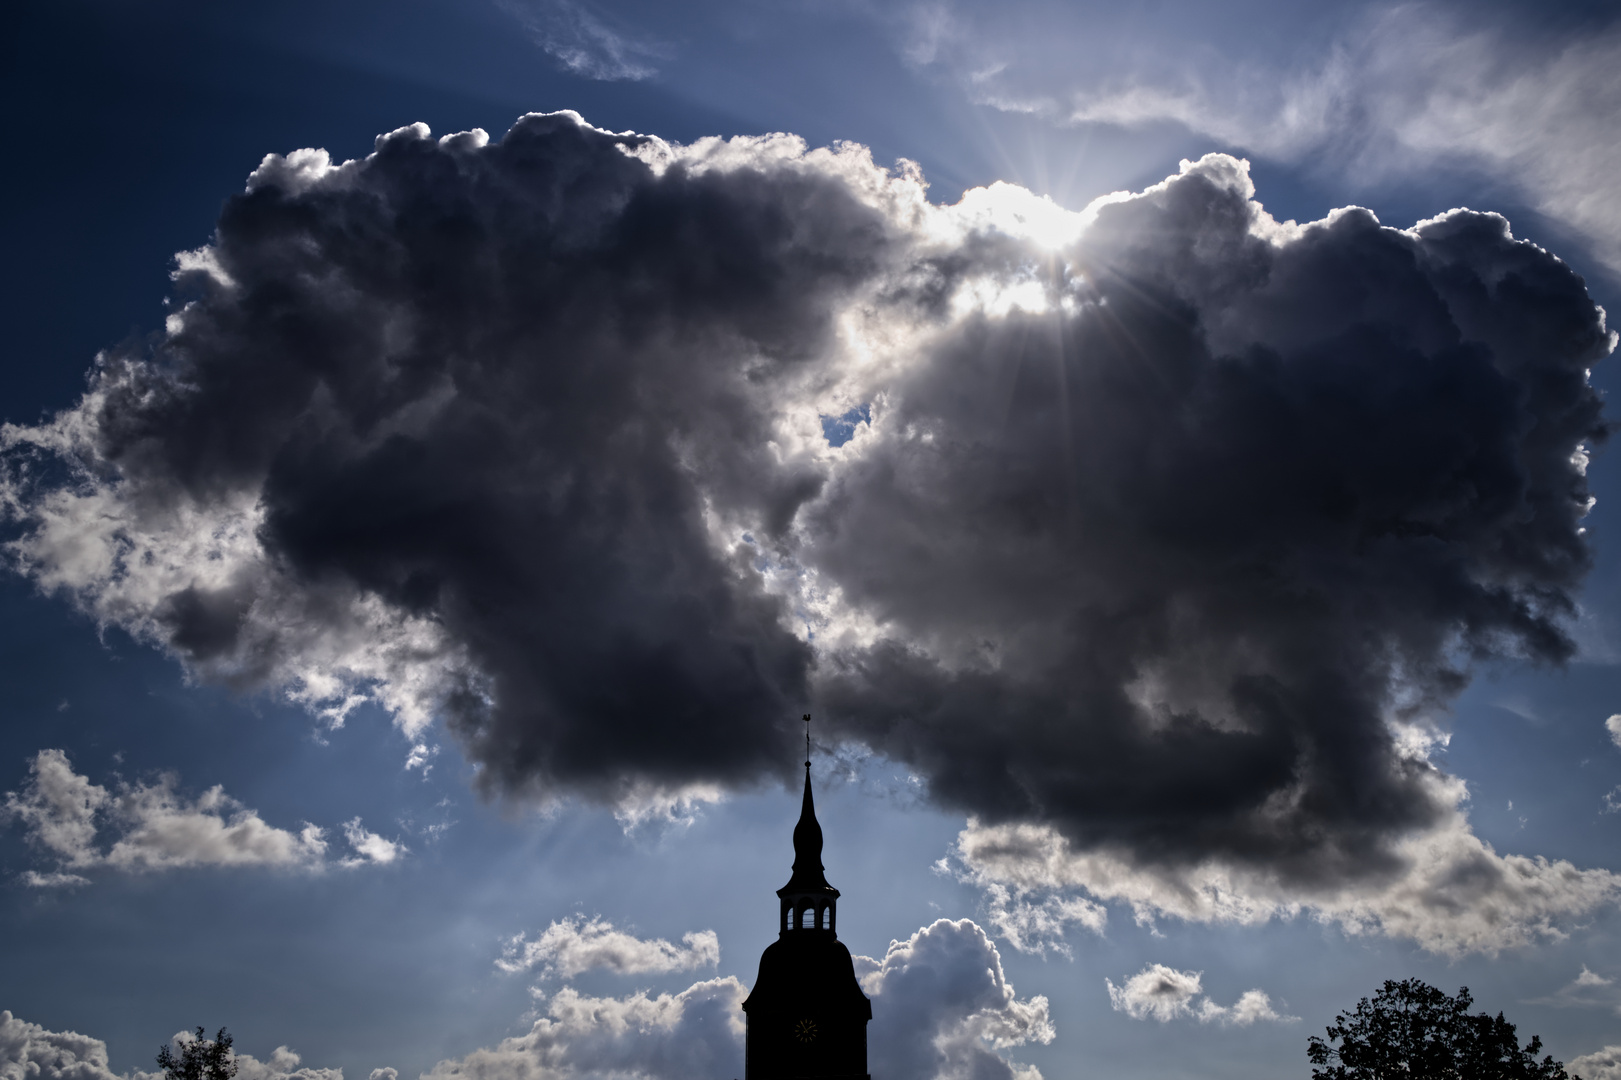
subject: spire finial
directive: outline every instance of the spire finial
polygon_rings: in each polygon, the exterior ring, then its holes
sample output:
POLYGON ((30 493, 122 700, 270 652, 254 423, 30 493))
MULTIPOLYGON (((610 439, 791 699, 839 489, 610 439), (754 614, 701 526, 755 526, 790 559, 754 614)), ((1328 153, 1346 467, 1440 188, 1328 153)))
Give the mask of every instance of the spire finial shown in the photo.
POLYGON ((811 763, 809 759, 811 754, 811 739, 810 730, 811 714, 804 714, 803 720, 806 725, 806 758, 805 765, 808 771, 811 763))

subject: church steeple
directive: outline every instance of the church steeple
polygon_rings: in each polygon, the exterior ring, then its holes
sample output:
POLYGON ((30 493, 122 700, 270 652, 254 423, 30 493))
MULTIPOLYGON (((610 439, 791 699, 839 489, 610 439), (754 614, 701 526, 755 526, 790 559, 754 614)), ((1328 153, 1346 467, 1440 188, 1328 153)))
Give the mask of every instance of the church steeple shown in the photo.
POLYGON ((795 858, 789 882, 777 892, 781 902, 780 933, 796 929, 835 930, 837 890, 827 882, 821 859, 823 848, 823 833, 815 814, 810 772, 810 715, 805 715, 807 755, 801 813, 793 832, 795 858))
MULTIPOLYGON (((823 832, 816 817, 808 759, 800 817, 793 831, 794 859, 790 881, 777 892, 780 903, 779 939, 762 954, 758 979, 742 1007, 747 1017, 745 1080, 871 1080, 866 1071, 866 1026, 872 1015, 870 1003, 855 979, 851 954, 836 936, 836 903, 840 893, 827 882, 822 862, 823 832)), ((807 714, 807 759, 810 746, 807 714)))

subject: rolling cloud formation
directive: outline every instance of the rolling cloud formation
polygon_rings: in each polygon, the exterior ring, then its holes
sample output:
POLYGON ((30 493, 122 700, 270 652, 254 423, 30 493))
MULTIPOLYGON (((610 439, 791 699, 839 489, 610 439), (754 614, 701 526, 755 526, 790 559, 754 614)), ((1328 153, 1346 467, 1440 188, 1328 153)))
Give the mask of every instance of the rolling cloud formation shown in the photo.
MULTIPOLYGON (((1574 648, 1562 625, 1585 570, 1586 449, 1606 431, 1587 372, 1615 343, 1577 274, 1492 215, 1457 210, 1400 231, 1353 207, 1306 226, 1275 222, 1257 204, 1244 162, 1213 154, 1141 194, 1110 196, 1075 214, 1005 184, 936 207, 914 167, 878 168, 860 146, 813 150, 788 135, 673 145, 555 114, 526 116, 499 142, 477 131, 435 140, 421 124, 383 136, 368 159, 334 165, 321 150, 268 157, 225 208, 212 244, 178 258, 180 306, 148 348, 104 352, 82 401, 43 424, 4 428, 13 564, 43 587, 175 654, 200 678, 284 692, 333 724, 370 699, 415 737, 441 717, 496 795, 634 801, 752 784, 790 769, 797 715, 814 707, 830 732, 908 764, 940 805, 977 815, 983 829, 1034 822, 1073 849, 1169 877, 1213 862, 1285 894, 1404 879, 1415 836, 1457 828, 1461 786, 1427 758, 1439 718, 1476 659, 1505 654, 1561 662, 1574 648)), ((1091 908, 1048 914, 1089 923, 1091 908)))
POLYGON ((18 791, 6 792, 0 804, 0 822, 20 822, 30 845, 55 862, 52 870, 24 872, 20 879, 31 888, 89 885, 88 871, 102 868, 131 873, 163 871, 201 866, 320 870, 331 866, 352 867, 390 864, 408 852, 404 845, 365 829, 358 816, 341 826, 353 854, 332 859, 324 829, 306 822, 297 833, 268 824, 253 809, 243 806, 216 785, 190 801, 177 791, 178 778, 170 772, 149 783, 121 783, 110 790, 75 772, 65 752, 59 749, 40 750, 31 763, 29 779, 18 791))

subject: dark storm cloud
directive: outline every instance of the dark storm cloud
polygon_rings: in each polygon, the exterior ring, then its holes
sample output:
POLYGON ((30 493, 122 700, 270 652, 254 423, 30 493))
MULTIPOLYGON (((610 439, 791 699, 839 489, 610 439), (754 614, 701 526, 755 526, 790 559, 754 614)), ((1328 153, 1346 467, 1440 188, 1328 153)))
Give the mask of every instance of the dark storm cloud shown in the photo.
MULTIPOLYGON (((439 144, 410 128, 384 140, 364 165, 314 184, 295 166, 272 161, 223 212, 213 248, 214 276, 192 275, 207 294, 185 310, 154 358, 110 357, 97 377, 111 391, 96 415, 99 453, 138 491, 162 499, 175 489, 204 502, 235 490, 257 491, 264 514, 257 538, 302 589, 339 581, 442 625, 488 681, 453 691, 444 703, 449 723, 500 788, 615 781, 627 771, 660 782, 747 779, 784 761, 781 724, 802 712, 811 651, 782 626, 781 605, 710 545, 699 478, 744 490, 779 530, 820 482, 770 458, 763 410, 751 400, 815 362, 845 282, 871 275, 885 252, 886 223, 835 178, 803 170, 655 171, 623 151, 649 142, 597 132, 567 116, 529 117, 494 147, 468 137, 439 144)), ((154 614, 173 649, 198 661, 237 650, 254 591, 188 588, 164 597, 154 614)))
POLYGON ((404 128, 364 161, 333 167, 312 151, 269 160, 225 209, 212 247, 181 258, 192 301, 149 355, 106 355, 83 404, 43 428, 12 430, 11 498, 29 528, 15 552, 29 574, 168 646, 206 676, 278 684, 341 718, 347 693, 441 714, 496 792, 625 798, 638 790, 745 784, 793 761, 788 722, 812 703, 848 738, 912 764, 940 802, 995 820, 1049 820, 1073 840, 1168 864, 1214 855, 1308 879, 1354 877, 1389 866, 1389 839, 1446 813, 1430 764, 1400 747, 1389 722, 1425 719, 1463 685, 1469 658, 1506 651, 1559 662, 1572 651, 1560 624, 1587 563, 1582 445, 1604 431, 1585 372, 1611 342, 1577 275, 1490 216, 1460 211, 1401 233, 1354 209, 1300 230, 1261 213, 1239 162, 1213 156, 1145 194, 1101 204, 1088 229, 1056 251, 1038 245, 1079 221, 1010 188, 931 208, 909 169, 886 175, 857 148, 809 153, 786 137, 679 148, 553 116, 528 116, 499 143, 404 128), (66 488, 34 479, 26 446, 64 453, 80 470, 66 488), (79 525, 110 525, 89 558, 79 525))
POLYGON ((939 799, 991 819, 1048 818, 1083 845, 1117 844, 1150 862, 1218 855, 1324 879, 1379 866, 1392 833, 1439 820, 1431 766, 1397 751, 1387 720, 1422 718, 1463 686, 1468 658, 1507 651, 1557 663, 1573 653, 1560 621, 1589 559, 1578 528, 1588 502, 1577 446, 1604 433, 1585 371, 1611 344, 1576 275, 1541 250, 1510 240, 1502 218, 1461 212, 1406 233, 1381 228, 1367 211, 1348 210, 1279 246, 1251 231, 1242 189, 1194 172, 1152 195, 1105 209, 1078 251, 1075 313, 970 320, 895 384, 871 442, 805 513, 808 559, 891 628, 885 642, 834 656, 821 670, 823 700, 854 736, 923 770, 939 799))

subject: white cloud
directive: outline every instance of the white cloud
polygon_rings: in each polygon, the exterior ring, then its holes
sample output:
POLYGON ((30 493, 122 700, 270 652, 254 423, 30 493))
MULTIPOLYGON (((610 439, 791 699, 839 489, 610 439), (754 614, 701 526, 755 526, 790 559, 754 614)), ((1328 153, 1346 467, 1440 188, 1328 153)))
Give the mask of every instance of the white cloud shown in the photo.
POLYGON ((1605 727, 1611 738, 1617 747, 1621 747, 1621 714, 1616 714, 1610 716, 1605 722, 1605 727))
POLYGON ((4 805, 7 816, 22 822, 28 833, 29 841, 57 856, 62 865, 70 867, 90 865, 99 859, 92 846, 96 830, 95 817, 109 802, 109 793, 73 771, 64 750, 46 749, 38 753, 31 767, 31 778, 21 793, 7 791, 4 805))
POLYGON ((606 970, 621 974, 662 973, 717 966, 720 954, 718 937, 712 929, 683 934, 681 947, 663 939, 640 939, 599 918, 584 920, 573 917, 551 923, 534 941, 521 934, 508 941, 497 964, 502 971, 517 972, 539 968, 542 975, 568 979, 589 970, 606 970))
POLYGON ((425 1080, 631 1080, 689 1080, 693 1077, 734 1077, 742 1075, 742 1002, 749 991, 734 977, 697 983, 678 993, 653 996, 641 991, 624 998, 590 997, 566 987, 546 1001, 546 1015, 536 1020, 530 1031, 456 1060, 444 1060, 423 1076, 425 1080))
POLYGON ((1268 994, 1258 989, 1251 989, 1243 993, 1234 1005, 1221 1010, 1217 1019, 1238 1026, 1248 1026, 1254 1023, 1263 1021, 1274 1022, 1297 1022, 1299 1018, 1278 1013, 1274 1008, 1268 994))
POLYGON ((1585 1080, 1621 1080, 1621 1045, 1609 1045, 1598 1051, 1572 1059, 1566 1066, 1567 1072, 1573 1076, 1579 1076, 1585 1080))
MULTIPOLYGON (((1083 892, 1098 900, 1128 904, 1139 923, 1150 924, 1160 916, 1195 922, 1254 925, 1307 912, 1352 934, 1377 933, 1415 941, 1426 950, 1455 957, 1471 953, 1491 954, 1566 935, 1557 925, 1621 900, 1621 876, 1604 869, 1580 869, 1565 860, 1500 854, 1470 831, 1466 816, 1455 808, 1442 822, 1394 842, 1391 853, 1399 870, 1383 877, 1313 885, 1280 880, 1275 872, 1207 860, 1186 866, 1141 865, 1107 851, 1078 851, 1051 827, 1029 824, 986 826, 972 819, 959 835, 954 854, 965 880, 984 888, 994 907, 1005 894, 1022 903, 1046 903, 1050 898, 1083 892)), ((1463 800, 1463 785, 1449 780, 1454 804, 1463 800)))
POLYGON ((219 784, 189 802, 176 793, 177 778, 171 774, 160 777, 155 784, 122 787, 114 800, 112 820, 123 832, 100 862, 122 870, 163 870, 196 866, 267 866, 297 868, 318 864, 327 852, 322 829, 307 823, 297 833, 269 825, 257 813, 227 796, 219 784))
POLYGON ((7 1080, 124 1080, 111 1071, 104 1041, 72 1032, 52 1032, 39 1025, 18 1019, 9 1011, 0 1011, 0 1078, 7 1080))
POLYGON ((636 781, 623 788, 615 799, 614 816, 627 834, 649 825, 659 825, 685 827, 692 824, 703 807, 724 801, 727 794, 719 784, 703 783, 672 786, 636 781))
MULTIPOLYGON (((160 1074, 136 1070, 126 1075, 112 1072, 105 1041, 73 1032, 55 1032, 15 1017, 10 1011, 0 1011, 0 1080, 160 1080, 160 1074)), ((267 1061, 262 1062, 247 1054, 233 1053, 238 1069, 238 1080, 343 1080, 342 1069, 302 1067, 300 1056, 285 1046, 278 1046, 267 1061)), ((171 1040, 178 1047, 196 1037, 191 1032, 179 1032, 171 1040)), ((378 1073, 390 1074, 386 1080, 398 1080, 394 1069, 374 1070, 371 1080, 382 1080, 378 1073)))
POLYGON ((854 961, 864 989, 873 999, 875 1013, 885 1019, 869 1029, 869 1073, 890 1080, 1041 1080, 1038 1069, 1009 1062, 1002 1052, 1030 1042, 1049 1043, 1055 1034, 1044 995, 1020 1000, 1006 979, 997 948, 974 921, 941 919, 903 941, 892 941, 882 960, 857 956, 854 961))
POLYGON ((1192 1017, 1203 1023, 1218 1022, 1224 1025, 1248 1026, 1260 1021, 1293 1022, 1300 1018, 1280 1015, 1273 1007, 1268 995, 1260 989, 1247 990, 1233 1006, 1220 1006, 1202 993, 1202 972, 1183 972, 1158 963, 1152 963, 1117 987, 1111 980, 1105 979, 1112 1007, 1138 1020, 1152 1019, 1164 1023, 1179 1018, 1192 1017))
POLYGON ((1113 1008, 1139 1020, 1152 1019, 1164 1022, 1193 1014, 1192 1002, 1202 994, 1201 973, 1180 972, 1160 964, 1152 964, 1117 988, 1110 980, 1105 980, 1113 1008))
MULTIPOLYGON (((297 832, 273 826, 215 786, 189 800, 177 792, 178 777, 166 773, 150 784, 120 784, 111 791, 74 772, 64 750, 39 750, 30 765, 30 776, 19 791, 5 793, 4 816, 22 823, 28 843, 55 858, 54 870, 24 872, 21 880, 33 887, 77 886, 90 880, 79 872, 99 867, 129 872, 159 871, 191 867, 262 867, 314 870, 330 864, 324 829, 306 822, 297 832), (105 829, 112 842, 104 851, 97 839, 105 829)), ((357 817, 342 827, 355 855, 340 862, 343 866, 393 862, 407 849, 364 829, 357 817)))
POLYGON ((410 851, 403 843, 388 840, 378 834, 366 830, 362 825, 360 817, 356 817, 342 825, 345 838, 355 852, 355 857, 344 861, 344 865, 362 865, 366 863, 388 864, 393 862, 410 851))

